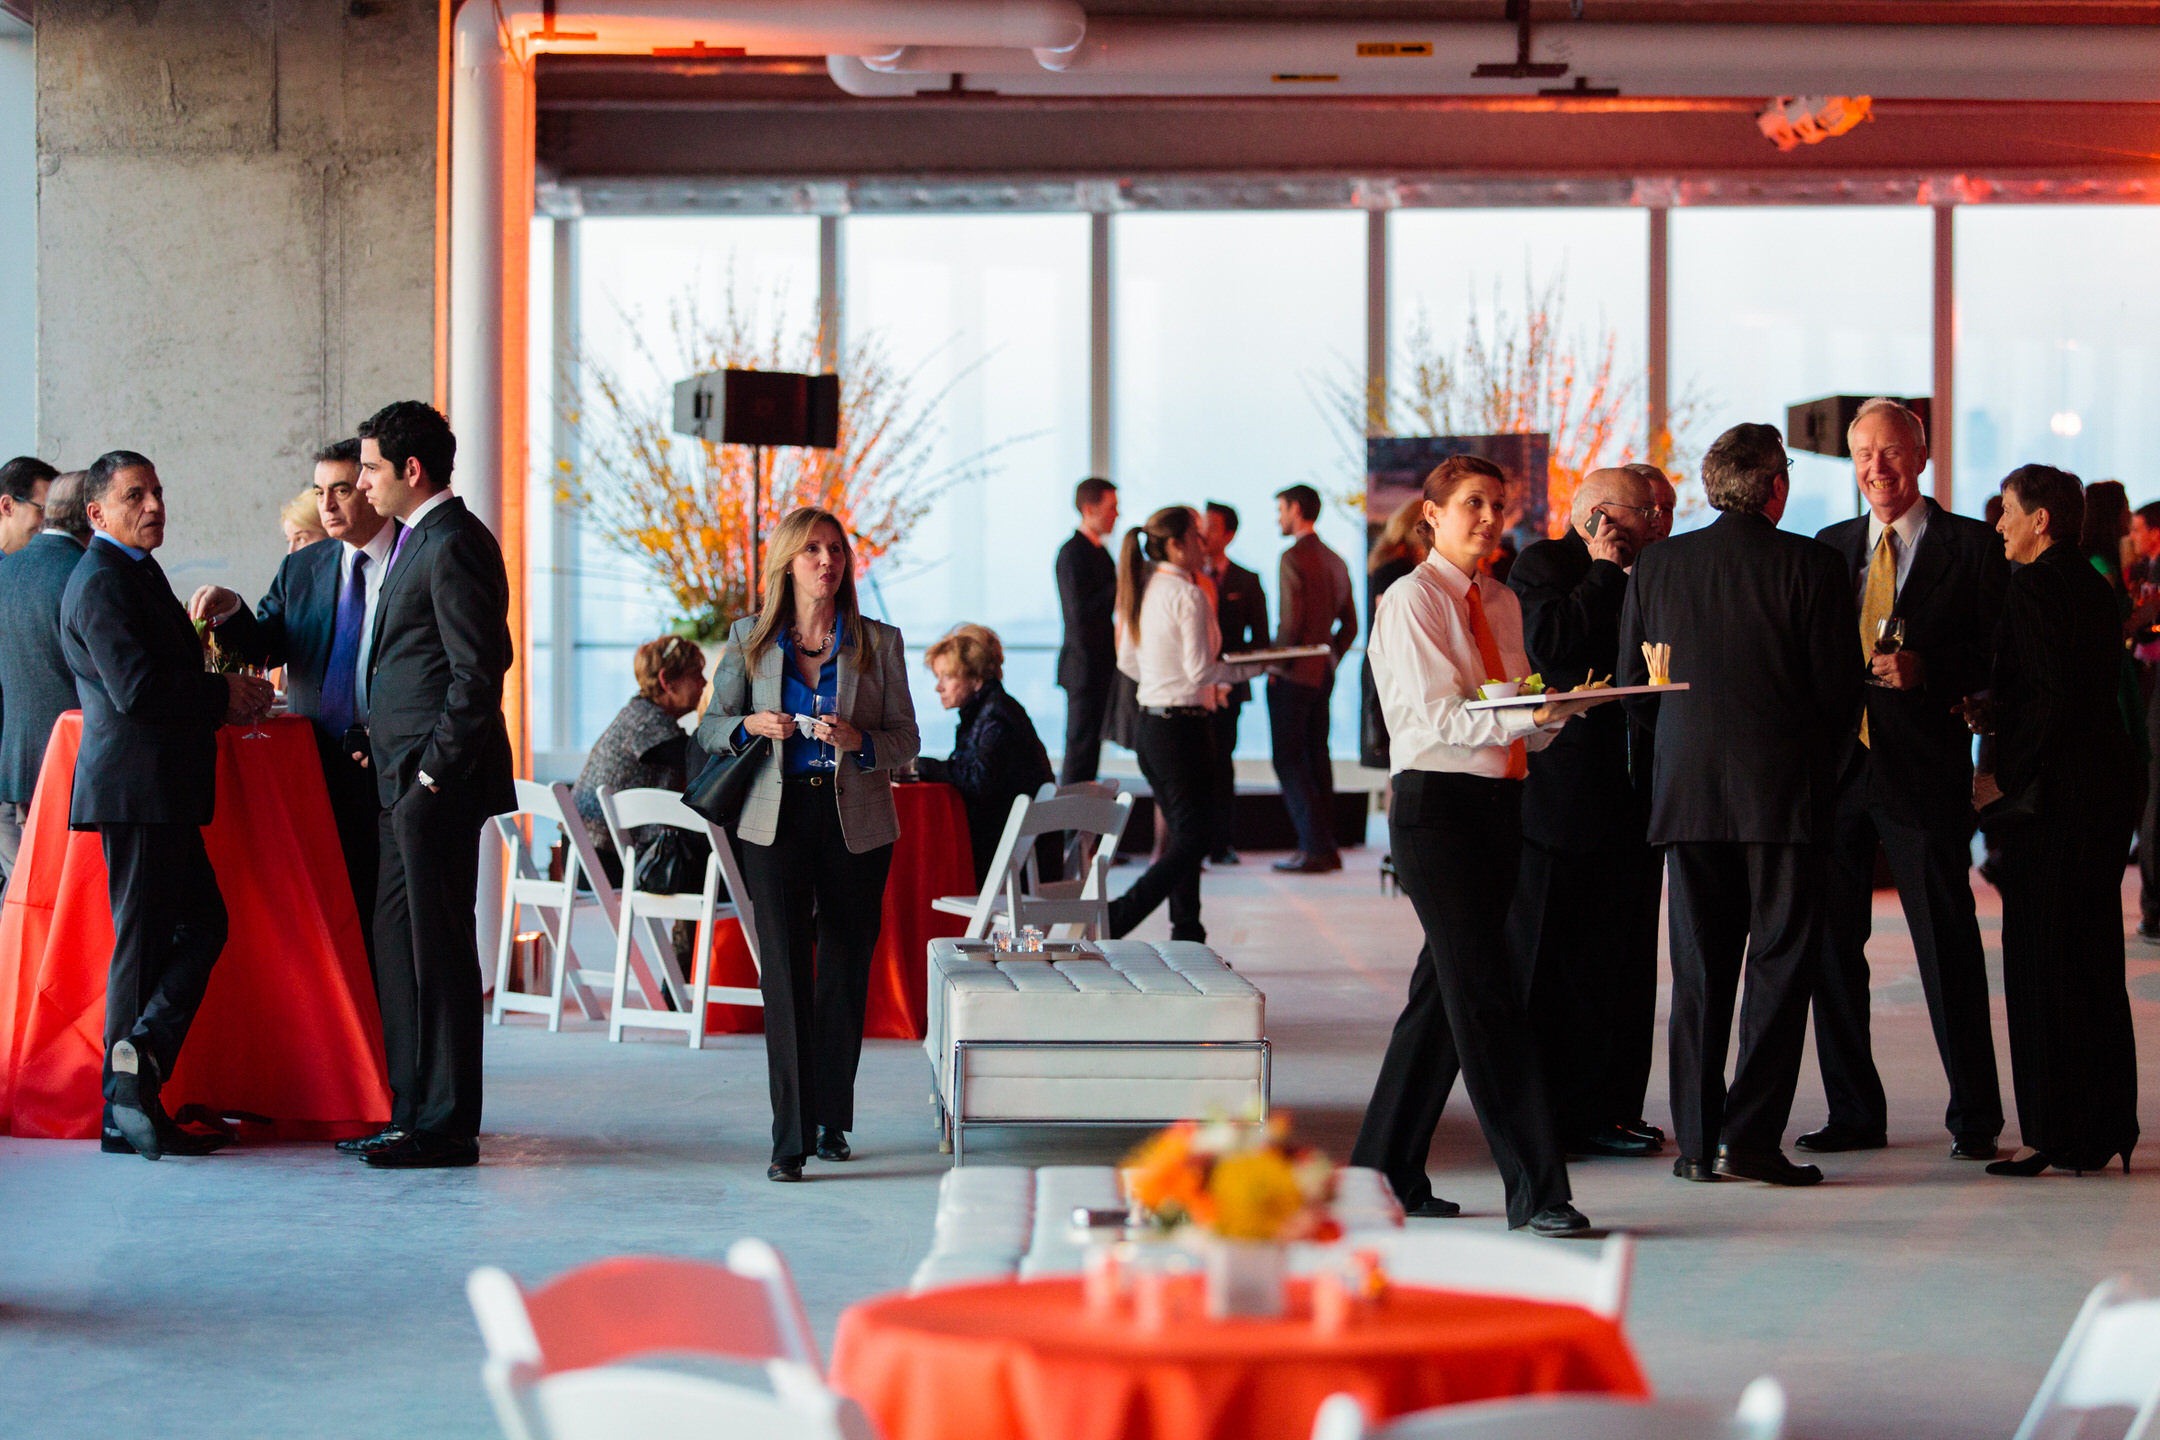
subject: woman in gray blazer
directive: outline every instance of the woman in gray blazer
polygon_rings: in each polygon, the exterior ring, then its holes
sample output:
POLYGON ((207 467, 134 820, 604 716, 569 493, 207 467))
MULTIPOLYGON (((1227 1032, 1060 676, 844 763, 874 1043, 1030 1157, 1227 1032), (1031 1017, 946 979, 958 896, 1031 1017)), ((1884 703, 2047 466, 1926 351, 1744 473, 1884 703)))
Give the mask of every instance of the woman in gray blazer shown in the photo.
POLYGON ((774 1138, 769 1180, 799 1182, 807 1153, 832 1161, 849 1159, 854 1081, 860 1053, 870 965, 881 927, 883 892, 899 827, 889 777, 920 750, 898 629, 859 615, 852 549, 843 526, 830 511, 805 507, 788 514, 769 539, 761 613, 735 622, 716 670, 712 698, 695 738, 710 754, 730 755, 761 735, 775 742, 754 783, 735 831, 758 939, 774 1138))

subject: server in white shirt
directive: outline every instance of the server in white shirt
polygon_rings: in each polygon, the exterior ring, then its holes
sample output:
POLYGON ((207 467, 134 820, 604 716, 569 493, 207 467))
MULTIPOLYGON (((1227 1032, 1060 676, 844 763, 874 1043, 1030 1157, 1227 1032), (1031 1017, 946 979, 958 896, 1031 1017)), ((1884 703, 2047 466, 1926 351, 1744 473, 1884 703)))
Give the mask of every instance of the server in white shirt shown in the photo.
POLYGON ((1160 856, 1110 908, 1111 935, 1122 938, 1168 898, 1173 940, 1205 941, 1200 894, 1202 865, 1216 834, 1215 732, 1211 714, 1225 702, 1228 686, 1258 674, 1265 667, 1225 663, 1214 602, 1192 579, 1207 556, 1198 518, 1190 507, 1174 506, 1158 510, 1124 537, 1117 596, 1118 668, 1138 684, 1138 758, 1168 832, 1160 856))
POLYGON ((360 445, 348 438, 325 448, 315 457, 313 490, 328 539, 287 554, 260 605, 251 614, 238 594, 219 587, 201 587, 190 600, 190 616, 215 623, 220 646, 259 664, 284 667, 289 709, 314 721, 325 780, 366 946, 372 959, 375 897, 379 867, 379 802, 375 777, 366 760, 366 711, 360 662, 388 561, 400 527, 377 513, 356 490, 360 445))
POLYGON ((1370 667, 1391 736, 1390 832, 1395 867, 1423 927, 1425 941, 1352 1154, 1352 1164, 1382 1169, 1410 1215, 1453 1216, 1460 1207, 1434 1195, 1424 1167, 1434 1131, 1458 1069, 1505 1184, 1509 1225, 1551 1235, 1579 1233, 1590 1223, 1575 1209, 1534 1042, 1511 977, 1504 930, 1521 854, 1520 800, 1528 750, 1544 748, 1567 719, 1598 700, 1554 700, 1538 706, 1475 711, 1465 708, 1488 681, 1518 680, 1528 673, 1518 600, 1506 586, 1478 572, 1502 534, 1507 482, 1500 468, 1481 458, 1460 455, 1444 461, 1425 481, 1423 514, 1432 549, 1424 562, 1380 597, 1369 643, 1370 667))

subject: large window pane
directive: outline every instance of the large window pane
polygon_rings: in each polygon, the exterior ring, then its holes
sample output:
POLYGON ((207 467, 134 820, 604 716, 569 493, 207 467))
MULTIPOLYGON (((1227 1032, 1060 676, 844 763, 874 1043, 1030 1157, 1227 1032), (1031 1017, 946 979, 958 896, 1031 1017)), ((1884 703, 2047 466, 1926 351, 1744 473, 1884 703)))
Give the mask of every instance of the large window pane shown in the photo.
POLYGON ((845 327, 850 343, 871 342, 908 382, 911 409, 928 413, 921 484, 945 487, 906 544, 872 568, 862 603, 904 629, 911 651, 910 675, 926 754, 949 754, 955 718, 939 706, 920 651, 955 623, 974 620, 996 630, 1007 648, 1006 682, 1054 753, 1063 733, 1063 692, 1055 688, 1054 663, 1061 627, 1052 561, 1072 525, 1071 494, 1088 460, 1088 218, 1084 215, 855 217, 845 222, 845 327))
MULTIPOLYGON (((1126 523, 1137 523, 1163 504, 1223 501, 1240 511, 1241 531, 1230 555, 1260 574, 1273 613, 1281 541, 1275 522, 1275 491, 1302 481, 1334 496, 1350 488, 1343 421, 1327 396, 1351 366, 1363 372, 1366 216, 1359 212, 1222 214, 1123 214, 1114 219, 1114 478, 1126 523)), ((1362 520, 1332 502, 1324 508, 1319 534, 1360 573, 1364 548, 1362 520)), ((1356 755, 1356 685, 1336 686, 1331 744, 1338 755, 1356 755)), ((1245 708, 1237 753, 1258 757, 1269 753, 1264 704, 1245 708)))
MULTIPOLYGON (((1677 209, 1670 220, 1671 358, 1674 396, 1693 394, 1699 402, 1682 437, 1695 457, 1723 430, 1744 420, 1785 426, 1786 406, 1830 394, 1928 395, 1932 383, 1932 215, 1925 208, 1677 209)), ((1808 534, 1859 511, 1849 463, 1794 451, 1792 489, 1783 527, 1808 534)))
POLYGON ((1957 427, 1955 500, 1959 511, 1978 515, 2004 475, 2021 463, 2047 463, 2071 470, 2087 480, 2123 480, 2135 505, 2160 496, 2153 458, 2160 453, 2160 409, 2152 401, 2160 373, 2160 289, 2147 278, 2160 243, 2160 212, 2147 206, 1965 206, 1956 213, 1957 321, 1957 427))

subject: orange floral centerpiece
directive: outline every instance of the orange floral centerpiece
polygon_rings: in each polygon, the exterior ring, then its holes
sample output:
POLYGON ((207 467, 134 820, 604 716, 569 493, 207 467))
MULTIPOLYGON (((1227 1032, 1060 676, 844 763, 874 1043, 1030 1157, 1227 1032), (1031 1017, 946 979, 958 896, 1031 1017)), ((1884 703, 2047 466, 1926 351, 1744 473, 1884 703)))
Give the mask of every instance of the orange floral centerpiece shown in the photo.
POLYGON ((1209 1312, 1215 1316, 1267 1316, 1281 1313, 1284 1248, 1291 1241, 1327 1242, 1342 1234, 1330 1210, 1335 1180, 1335 1166, 1318 1150, 1290 1146, 1288 1117, 1277 1115, 1266 1121, 1180 1122, 1154 1136, 1127 1160, 1130 1194, 1147 1225, 1194 1240, 1207 1257, 1209 1312))

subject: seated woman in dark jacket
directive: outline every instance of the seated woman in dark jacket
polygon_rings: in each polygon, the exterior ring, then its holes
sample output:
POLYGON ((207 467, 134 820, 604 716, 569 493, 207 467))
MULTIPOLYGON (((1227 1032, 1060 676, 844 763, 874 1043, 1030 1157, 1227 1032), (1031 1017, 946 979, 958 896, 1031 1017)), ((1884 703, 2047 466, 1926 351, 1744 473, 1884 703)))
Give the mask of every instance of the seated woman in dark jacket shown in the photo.
POLYGON ((954 753, 948 760, 923 757, 918 762, 923 779, 953 784, 962 794, 969 824, 977 885, 984 884, 1015 797, 1032 794, 1054 775, 1046 752, 1025 709, 1002 688, 1003 645, 988 627, 963 623, 933 644, 926 653, 926 663, 937 678, 937 693, 945 708, 959 711, 954 753))
MULTIPOLYGON (((599 736, 572 790, 573 799, 611 883, 621 885, 621 859, 615 850, 600 808, 599 791, 603 785, 616 790, 649 787, 681 791, 688 784, 689 738, 678 721, 696 709, 705 689, 704 658, 696 643, 672 634, 640 645, 633 658, 633 673, 640 690, 599 736)), ((633 833, 631 844, 642 846, 647 836, 633 833)))

